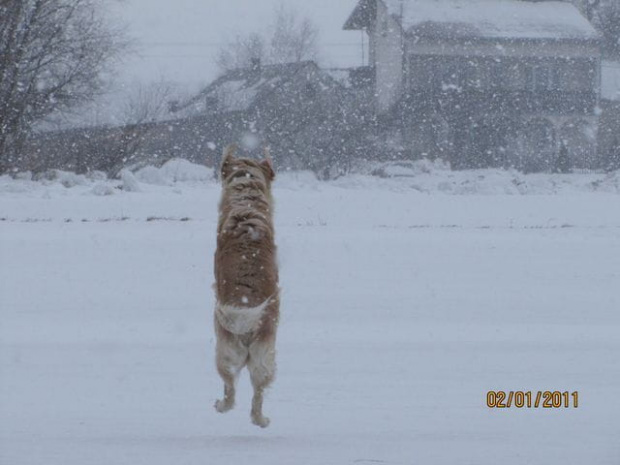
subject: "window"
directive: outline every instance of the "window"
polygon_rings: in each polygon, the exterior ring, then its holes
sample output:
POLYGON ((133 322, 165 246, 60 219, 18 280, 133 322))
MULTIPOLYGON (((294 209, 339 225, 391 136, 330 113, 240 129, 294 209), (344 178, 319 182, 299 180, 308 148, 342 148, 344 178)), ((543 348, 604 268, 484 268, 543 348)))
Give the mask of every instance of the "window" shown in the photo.
POLYGON ((470 60, 463 64, 462 69, 463 80, 467 87, 479 89, 483 87, 484 74, 480 67, 480 63, 474 60, 470 60))
POLYGON ((570 90, 579 91, 592 90, 596 85, 596 68, 593 62, 586 60, 575 60, 570 62, 566 67, 566 71, 563 76, 565 83, 564 85, 570 90))
POLYGON ((440 69, 440 76, 441 86, 442 90, 456 90, 460 87, 461 83, 461 77, 462 69, 461 71, 456 63, 448 62, 443 65, 440 69))
POLYGON ((424 56, 413 57, 411 62, 410 73, 411 85, 414 89, 427 90, 434 88, 436 82, 439 78, 436 73, 436 63, 434 57, 424 56))
POLYGON ((558 67, 546 64, 545 65, 539 64, 541 65, 533 65, 527 68, 527 89, 536 92, 543 92, 560 89, 560 73, 558 67))
POLYGON ((501 60, 497 60, 492 62, 490 66, 490 81, 491 87, 496 89, 508 87, 506 80, 507 80, 507 74, 505 68, 505 64, 501 60))

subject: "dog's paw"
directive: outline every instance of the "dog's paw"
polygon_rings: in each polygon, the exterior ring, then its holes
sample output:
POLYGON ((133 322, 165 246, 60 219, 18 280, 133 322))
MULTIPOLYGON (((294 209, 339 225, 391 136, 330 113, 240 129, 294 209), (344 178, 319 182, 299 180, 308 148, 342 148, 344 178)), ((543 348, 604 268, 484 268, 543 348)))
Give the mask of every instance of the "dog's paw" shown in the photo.
POLYGON ((264 428, 268 427, 270 423, 270 419, 269 418, 262 415, 252 415, 252 423, 263 428, 264 428))
POLYGON ((217 400, 214 406, 216 410, 220 413, 224 413, 230 410, 234 407, 234 403, 224 400, 217 400))

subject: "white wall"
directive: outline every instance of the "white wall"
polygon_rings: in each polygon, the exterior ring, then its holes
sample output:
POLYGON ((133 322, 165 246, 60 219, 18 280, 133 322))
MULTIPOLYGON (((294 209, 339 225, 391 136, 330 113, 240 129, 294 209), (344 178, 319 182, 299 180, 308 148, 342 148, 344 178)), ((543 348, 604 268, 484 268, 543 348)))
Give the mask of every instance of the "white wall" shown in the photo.
POLYGON ((378 113, 385 113, 397 102, 402 90, 403 72, 402 31, 397 22, 388 14, 387 9, 381 0, 377 0, 377 21, 369 32, 370 40, 370 62, 374 64, 376 71, 376 100, 378 113))
POLYGON ((602 68, 602 98, 610 100, 616 100, 620 101, 620 62, 604 61, 602 68))

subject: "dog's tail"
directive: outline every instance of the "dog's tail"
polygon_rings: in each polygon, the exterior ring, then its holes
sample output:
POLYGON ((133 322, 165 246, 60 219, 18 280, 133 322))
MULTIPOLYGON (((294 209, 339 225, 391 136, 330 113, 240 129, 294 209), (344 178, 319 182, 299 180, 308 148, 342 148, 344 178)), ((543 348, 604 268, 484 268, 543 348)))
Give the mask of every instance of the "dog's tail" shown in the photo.
POLYGON ((256 330, 267 307, 271 301, 273 296, 271 296, 258 306, 254 307, 241 307, 223 304, 219 302, 216 303, 215 315, 219 323, 224 329, 236 335, 241 335, 249 333, 256 330))

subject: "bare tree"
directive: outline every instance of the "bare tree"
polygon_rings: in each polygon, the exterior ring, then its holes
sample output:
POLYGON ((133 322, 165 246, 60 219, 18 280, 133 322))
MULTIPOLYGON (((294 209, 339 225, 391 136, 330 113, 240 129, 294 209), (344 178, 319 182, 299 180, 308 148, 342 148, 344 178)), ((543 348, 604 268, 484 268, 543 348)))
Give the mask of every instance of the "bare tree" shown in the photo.
POLYGON ((583 3, 583 7, 585 14, 586 18, 590 21, 593 21, 594 18, 599 8, 600 8, 601 0, 585 0, 587 1, 581 3, 583 3))
POLYGON ((122 124, 119 130, 119 134, 114 138, 114 142, 106 151, 99 163, 99 169, 105 170, 110 178, 116 177, 125 165, 135 159, 137 155, 143 147, 146 139, 155 127, 157 122, 162 120, 167 116, 170 106, 176 99, 176 90, 174 84, 161 80, 148 84, 138 84, 133 92, 127 98, 122 113, 122 124))
POLYGON ((135 90, 129 95, 124 104, 122 112, 122 120, 123 124, 139 124, 157 121, 165 118, 169 110, 169 107, 175 100, 177 92, 175 84, 171 82, 163 80, 159 80, 148 84, 139 83, 135 86, 135 90))
POLYGON ((273 28, 273 35, 270 43, 271 47, 270 51, 271 55, 270 60, 273 63, 278 63, 297 62, 316 59, 317 51, 318 30, 308 17, 300 18, 295 11, 281 4, 276 10, 275 21, 273 28))
POLYGON ((617 0, 566 0, 576 5, 585 17, 599 30, 603 37, 604 45, 604 49, 607 54, 620 58, 620 2, 617 0))
POLYGON ((249 66, 253 59, 257 59, 266 62, 266 51, 265 40, 259 33, 252 33, 246 36, 237 36, 234 42, 223 47, 219 50, 216 59, 216 63, 221 70, 225 71, 233 69, 243 68, 249 66))
POLYGON ((52 115, 80 105, 95 98, 104 85, 104 74, 108 66, 128 45, 122 30, 111 26, 103 13, 101 0, 0 0, 0 174, 9 169, 18 157, 23 144, 35 125, 52 115))
POLYGON ((297 62, 316 59, 318 52, 318 29, 309 18, 300 16, 295 10, 282 4, 274 11, 274 21, 268 32, 263 34, 255 32, 245 35, 236 36, 235 41, 222 47, 218 52, 215 62, 222 71, 228 71, 234 69, 249 67, 253 60, 257 59, 266 64, 297 62))

